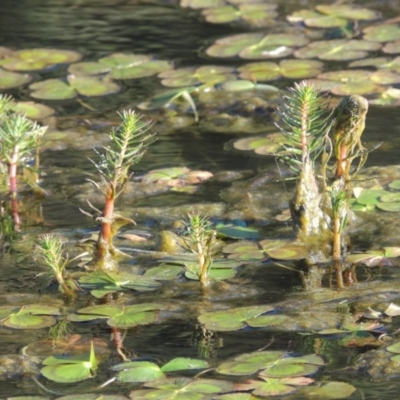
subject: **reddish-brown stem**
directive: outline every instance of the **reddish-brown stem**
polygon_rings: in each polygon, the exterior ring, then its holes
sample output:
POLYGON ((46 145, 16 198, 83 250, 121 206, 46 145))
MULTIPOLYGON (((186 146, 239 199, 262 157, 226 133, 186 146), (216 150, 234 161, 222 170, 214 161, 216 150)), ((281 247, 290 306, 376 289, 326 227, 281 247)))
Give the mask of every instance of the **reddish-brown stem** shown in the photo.
POLYGON ((15 146, 14 149, 9 166, 9 187, 10 201, 11 211, 14 223, 14 227, 15 231, 20 231, 20 225, 21 225, 19 213, 18 195, 17 180, 17 167, 19 152, 18 146, 15 146))
POLYGON ((97 260, 104 260, 109 253, 112 246, 112 228, 111 226, 114 213, 115 193, 114 187, 111 183, 107 190, 105 204, 102 217, 104 218, 101 225, 97 247, 97 260))

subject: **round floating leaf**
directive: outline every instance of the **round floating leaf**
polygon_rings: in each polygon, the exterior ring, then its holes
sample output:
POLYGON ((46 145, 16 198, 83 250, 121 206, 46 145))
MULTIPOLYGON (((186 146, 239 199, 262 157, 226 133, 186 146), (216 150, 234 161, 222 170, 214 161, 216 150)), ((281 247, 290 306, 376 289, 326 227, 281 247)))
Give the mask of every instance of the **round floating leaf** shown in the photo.
POLYGON ((173 64, 171 62, 160 60, 149 60, 151 61, 143 62, 136 66, 135 65, 127 67, 121 68, 113 68, 109 75, 111 78, 118 79, 136 79, 144 77, 152 76, 164 71, 170 70, 173 68, 173 64))
POLYGON ((259 385, 258 385, 257 389, 252 392, 255 395, 263 397, 276 396, 291 393, 298 388, 291 386, 284 383, 278 379, 268 379, 259 385))
POLYGON ((119 85, 108 78, 103 78, 84 76, 74 76, 70 75, 67 79, 69 84, 81 95, 89 97, 96 96, 102 96, 116 93, 121 90, 119 85))
POLYGON ((300 243, 293 243, 283 240, 264 240, 260 242, 260 244, 266 253, 272 258, 282 260, 296 260, 305 258, 309 256, 309 253, 306 248, 300 243))
POLYGON ((59 79, 50 79, 32 84, 28 87, 33 91, 31 94, 32 97, 45 100, 61 100, 72 99, 76 97, 77 93, 73 88, 63 81, 59 79))
POLYGON ((280 65, 282 75, 287 78, 294 79, 301 79, 313 77, 320 73, 324 65, 322 62, 314 60, 282 60, 279 65, 280 65))
POLYGON ((384 211, 391 212, 399 212, 400 210, 400 202, 386 202, 384 203, 378 202, 376 205, 377 208, 384 211))
MULTIPOLYGON (((205 325, 206 329, 217 331, 228 331, 242 329, 248 326, 252 326, 255 324, 260 327, 259 323, 261 323, 259 319, 263 317, 264 314, 274 309, 270 306, 252 306, 250 307, 244 307, 223 311, 212 312, 203 314, 198 317, 199 322, 205 325)), ((274 324, 275 320, 271 319, 263 320, 266 327, 270 324, 274 324)))
POLYGON ((309 386, 302 389, 302 392, 306 398, 315 398, 323 400, 324 399, 340 399, 348 397, 357 389, 352 385, 347 383, 341 382, 329 382, 317 387, 309 386))
POLYGON ((11 314, 8 318, 2 321, 2 325, 3 325, 9 328, 18 329, 39 329, 52 326, 56 324, 56 319, 51 316, 43 316, 27 315, 11 314))
POLYGON ((160 266, 148 269, 146 271, 143 276, 151 279, 158 280, 171 280, 175 279, 181 275, 184 271, 182 267, 174 265, 166 264, 161 264, 160 266))
POLYGON ((35 49, 30 49, 15 51, 10 56, 6 56, 4 59, 0 60, 0 65, 7 70, 16 71, 24 71, 45 70, 60 64, 72 63, 78 61, 82 55, 74 51, 53 49, 37 48, 35 49))
POLYGON ((397 193, 388 193, 381 196, 380 196, 379 200, 382 202, 386 203, 395 202, 400 202, 400 192, 395 192, 397 193))
POLYGON ((170 361, 166 364, 161 367, 161 369, 164 373, 167 372, 180 371, 196 369, 201 369, 208 368, 208 365, 209 366, 207 362, 203 360, 194 359, 190 358, 185 358, 179 357, 181 358, 176 358, 170 361))
POLYGON ((277 14, 275 10, 277 6, 274 4, 240 4, 237 8, 230 5, 205 9, 202 13, 207 21, 213 23, 227 23, 236 21, 241 19, 252 25, 259 26, 264 26, 270 22, 271 18, 275 18, 277 14))
POLYGON ((128 68, 134 66, 140 65, 141 63, 146 62, 151 60, 151 56, 143 55, 119 53, 114 53, 110 55, 99 59, 99 63, 104 65, 113 69, 117 69, 128 68))
POLYGON ((260 238, 260 234, 257 229, 245 226, 240 226, 232 224, 228 224, 218 223, 215 228, 216 228, 218 233, 224 236, 235 239, 256 239, 260 238))
POLYGON ((246 59, 255 59, 278 58, 286 57, 292 53, 294 48, 306 45, 310 41, 305 36, 290 34, 272 34, 265 36, 257 43, 247 47, 240 51, 239 56, 246 59))
POLYGON ((388 43, 387 43, 382 47, 382 51, 385 53, 392 54, 400 53, 400 40, 398 40, 388 43))
MULTIPOLYGON (((56 398, 58 399, 56 400, 127 400, 127 397, 126 397, 122 395, 115 395, 93 394, 74 394, 72 395, 68 395, 56 398)), ((25 399, 15 399, 18 400, 25 400, 25 399)), ((31 399, 27 399, 26 400, 30 400, 31 399)), ((34 400, 33 397, 32 400, 34 400)), ((41 399, 36 399, 39 400, 41 399)))
POLYGON ((247 64, 238 68, 240 78, 256 81, 267 81, 277 79, 281 77, 281 73, 280 68, 277 63, 271 62, 260 62, 258 63, 253 63, 247 64))
POLYGON ((381 196, 391 193, 383 189, 363 189, 360 194, 356 197, 358 203, 366 205, 375 205, 380 202, 379 201, 381 196))
POLYGON ((248 80, 238 79, 240 80, 229 80, 225 82, 224 82, 218 86, 219 89, 230 92, 241 91, 251 90, 255 89, 257 85, 255 83, 248 80))
POLYGON ((397 342, 387 347, 386 348, 387 351, 394 353, 400 353, 400 342, 397 342))
POLYGON ((361 40, 354 40, 339 39, 335 40, 315 41, 298 50, 294 53, 297 58, 319 58, 323 60, 350 60, 367 57, 369 51, 376 51, 380 48, 380 44, 361 40))
POLYGON ((6 71, 2 69, 0 69, 0 89, 4 89, 5 90, 9 89, 16 88, 30 82, 32 79, 31 75, 26 74, 22 74, 14 72, 6 71))
POLYGON ((142 177, 142 182, 147 183, 164 183, 176 178, 183 174, 188 172, 190 170, 186 167, 171 167, 169 168, 164 168, 152 170, 150 171, 142 177))
MULTIPOLYGON (((278 361, 277 363, 260 372, 260 376, 275 378, 288 377, 295 377, 314 374, 319 370, 319 365, 304 364, 300 363, 298 364, 293 361, 293 363, 282 363, 278 361)), ((292 359, 295 360, 295 358, 292 359)))
POLYGON ((353 5, 345 5, 335 4, 333 5, 316 5, 316 10, 324 14, 332 15, 343 18, 354 20, 370 20, 368 21, 374 20, 380 17, 380 12, 372 10, 366 8, 360 7, 353 5))
POLYGON ((358 263, 371 263, 380 262, 384 256, 384 252, 379 250, 377 251, 371 251, 366 253, 354 254, 349 255, 345 257, 346 262, 355 264, 358 263))
POLYGON ((390 183, 389 184, 388 186, 393 189, 400 189, 400 180, 395 180, 390 183))
POLYGON ((368 27, 363 29, 363 38, 370 41, 377 42, 387 42, 396 40, 400 40, 400 26, 397 24, 382 24, 368 27))
POLYGON ((159 366, 154 363, 145 361, 138 362, 125 363, 127 369, 118 372, 117 377, 118 382, 148 382, 157 380, 165 378, 165 374, 161 370, 159 366))
POLYGON ((311 10, 302 10, 295 12, 287 17, 288 21, 294 23, 302 22, 307 26, 315 28, 335 28, 344 27, 348 24, 348 20, 344 18, 339 17, 332 15, 325 15, 315 11, 311 10))
POLYGON ((183 7, 189 7, 195 9, 207 8, 218 7, 225 5, 225 0, 180 0, 180 6, 183 7))
POLYGON ((76 63, 69 66, 68 71, 70 74, 79 75, 79 76, 84 75, 84 76, 91 75, 98 75, 108 73, 111 69, 111 67, 104 64, 105 63, 93 62, 78 62, 80 63, 76 63))
POLYGON ((36 103, 31 101, 24 102, 17 102, 13 107, 13 111, 20 112, 25 114, 27 118, 38 120, 46 118, 53 115, 55 112, 55 110, 47 106, 40 103, 36 103))
POLYGON ((261 33, 247 33, 243 34, 234 35, 219 39, 211 46, 206 50, 207 55, 214 57, 222 58, 233 57, 237 56, 241 51, 247 47, 257 43, 265 36, 261 33))

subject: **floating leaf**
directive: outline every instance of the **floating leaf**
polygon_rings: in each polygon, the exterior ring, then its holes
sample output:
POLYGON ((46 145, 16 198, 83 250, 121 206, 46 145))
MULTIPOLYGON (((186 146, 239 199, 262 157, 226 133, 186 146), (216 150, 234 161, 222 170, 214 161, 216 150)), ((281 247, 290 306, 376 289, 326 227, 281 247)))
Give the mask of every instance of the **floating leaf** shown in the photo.
POLYGON ((400 210, 400 202, 378 202, 376 205, 377 208, 384 211, 391 212, 399 212, 400 210))
POLYGON ((400 191, 400 180, 395 180, 391 182, 391 184, 390 182, 388 186, 393 189, 399 189, 400 191))
POLYGON ((218 7, 207 8, 201 12, 207 21, 213 23, 228 23, 240 20, 242 20, 251 25, 259 27, 271 23, 271 19, 277 16, 276 10, 277 6, 276 4, 240 4, 236 7, 229 5, 218 7))
POLYGON ((225 0, 180 0, 180 6, 184 8, 189 7, 195 9, 218 7, 225 5, 225 0))
POLYGON ((215 227, 218 233, 224 236, 229 237, 235 239, 257 239, 261 236, 257 229, 245 226, 241 226, 230 223, 225 224, 223 223, 218 223, 215 227))
POLYGON ((207 329, 215 331, 229 331, 242 329, 248 326, 251 327, 262 327, 278 325, 287 320, 288 317, 281 315, 263 315, 273 310, 273 307, 269 306, 251 306, 249 307, 242 307, 228 310, 205 313, 198 317, 199 322, 203 324, 207 329))
POLYGON ((14 329, 39 329, 52 326, 56 324, 56 319, 52 316, 61 314, 59 307, 39 304, 30 304, 32 305, 20 306, 0 306, 0 320, 1 325, 14 329))
POLYGON ((193 400, 206 400, 218 393, 232 392, 235 389, 233 383, 227 381, 207 379, 198 379, 194 380, 187 378, 174 378, 176 379, 163 380, 147 383, 144 385, 150 389, 135 390, 131 392, 129 396, 133 399, 138 400, 150 399, 193 400))
POLYGON ((330 15, 334 15, 338 17, 354 20, 367 20, 369 21, 374 20, 380 17, 380 13, 376 11, 354 5, 335 4, 333 5, 316 5, 316 10, 324 14, 330 15))
POLYGON ((262 260, 267 257, 266 253, 260 247, 257 243, 245 241, 238 241, 240 242, 229 244, 223 248, 223 252, 229 254, 228 259, 235 259, 247 261, 253 261, 262 260))
POLYGON ((0 89, 6 90, 9 89, 16 88, 30 82, 32 79, 31 75, 7 71, 0 69, 0 89))
POLYGON ((271 34, 265 36, 256 43, 245 48, 239 52, 239 57, 247 59, 256 59, 279 58, 285 57, 293 53, 294 47, 298 47, 306 45, 309 41, 305 36, 292 34, 271 34))
POLYGON ((108 73, 111 69, 111 67, 103 63, 95 62, 78 62, 80 63, 76 63, 69 66, 68 71, 71 74, 82 76, 86 76, 99 75, 108 73))
POLYGON ((207 56, 222 58, 235 57, 244 49, 259 42, 264 36, 262 33, 247 33, 245 34, 239 34, 230 36, 216 40, 216 42, 206 50, 207 56))
POLYGON ((331 40, 315 41, 300 49, 295 51, 294 55, 299 58, 318 58, 324 60, 338 60, 343 61, 367 57, 369 51, 376 51, 380 49, 380 44, 361 40, 354 40, 338 39, 336 40, 331 40))
POLYGON ((61 100, 72 99, 76 97, 77 93, 73 88, 63 81, 59 79, 50 79, 32 84, 28 87, 32 90, 31 96, 35 98, 47 100, 61 100))
POLYGON ((347 383, 341 382, 328 382, 316 387, 312 386, 309 386, 301 390, 306 398, 327 399, 340 399, 348 397, 357 389, 352 385, 347 383))
POLYGON ((92 341, 90 355, 85 357, 79 356, 74 357, 62 356, 53 356, 46 358, 43 362, 44 367, 41 370, 41 374, 47 378, 56 382, 63 383, 73 383, 94 377, 96 371, 98 367, 98 362, 95 356, 93 343, 92 341))
POLYGON ((103 319, 107 319, 107 324, 119 328, 128 328, 140 325, 145 325, 154 322, 157 318, 158 312, 156 312, 162 308, 162 305, 154 303, 145 303, 141 304, 127 306, 115 304, 90 306, 77 310, 78 315, 73 313, 66 318, 72 321, 85 321, 94 320, 99 318, 103 319))
POLYGON ((141 292, 150 291, 159 289, 160 285, 158 282, 140 275, 112 272, 94 272, 83 276, 78 280, 82 288, 90 289, 93 296, 100 298, 109 293, 111 293, 126 290, 135 290, 141 292))
POLYGON ((380 202, 379 201, 380 197, 384 195, 391 193, 383 189, 363 189, 356 198, 358 203, 366 205, 375 205, 380 202))
POLYGON ((13 108, 14 111, 24 113, 28 119, 33 119, 38 120, 46 118, 52 116, 55 112, 55 110, 43 104, 30 101, 24 102, 16 102, 13 108))
POLYGON ((41 48, 37 48, 35 49, 28 49, 15 51, 9 56, 7 56, 0 61, 0 65, 4 68, 11 71, 24 71, 45 70, 56 66, 60 64, 64 64, 76 62, 81 58, 81 54, 77 52, 68 50, 49 49, 41 48))
POLYGON ((116 93, 120 91, 120 86, 116 83, 106 77, 104 78, 90 77, 86 77, 74 76, 70 75, 67 79, 69 84, 81 95, 89 97, 96 96, 102 96, 116 93))
POLYGON ((160 266, 148 269, 144 274, 143 276, 150 279, 159 280, 171 280, 175 279, 181 275, 183 274, 184 270, 182 267, 175 265, 165 264, 161 264, 160 266))
POLYGON ((363 38, 370 41, 375 42, 387 42, 396 40, 400 40, 400 26, 396 24, 383 24, 377 25, 367 27, 363 29, 363 38))
POLYGON ((309 252, 305 246, 301 243, 293 243, 288 241, 280 240, 264 240, 259 243, 270 258, 281 260, 297 260, 306 258, 309 256, 309 252))
POLYGON ((348 20, 344 18, 339 17, 330 15, 325 15, 313 10, 301 10, 293 13, 287 17, 288 21, 293 23, 297 23, 302 22, 306 25, 310 27, 317 28, 335 28, 344 27, 348 24, 348 20))

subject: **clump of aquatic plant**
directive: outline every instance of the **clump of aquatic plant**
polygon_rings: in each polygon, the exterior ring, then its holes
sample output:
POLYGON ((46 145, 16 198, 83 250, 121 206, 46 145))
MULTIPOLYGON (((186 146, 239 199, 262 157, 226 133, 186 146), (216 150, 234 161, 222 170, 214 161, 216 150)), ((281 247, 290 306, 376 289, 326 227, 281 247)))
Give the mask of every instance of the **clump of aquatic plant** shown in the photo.
POLYGON ((21 223, 19 214, 18 193, 18 167, 23 166, 27 167, 26 161, 38 147, 40 139, 46 131, 47 127, 42 127, 27 118, 24 114, 18 113, 12 110, 13 103, 10 97, 4 96, 0 96, 0 139, 1 143, 0 147, 1 161, 7 168, 10 202, 11 213, 13 217, 14 227, 15 231, 19 231, 21 223))
POLYGON ((213 255, 213 250, 216 244, 216 231, 212 229, 211 223, 207 217, 203 217, 198 214, 189 214, 185 222, 186 228, 185 236, 184 240, 188 246, 197 257, 198 266, 197 275, 203 288, 206 288, 210 283, 209 273, 212 265, 213 255))
POLYGON ((303 81, 292 88, 283 97, 277 109, 281 121, 276 125, 289 142, 285 146, 288 156, 281 157, 299 172, 295 195, 290 202, 291 215, 296 229, 300 236, 307 237, 318 235, 327 228, 321 208, 321 194, 319 189, 315 167, 315 161, 325 149, 328 135, 331 125, 331 112, 327 109, 326 98, 317 88, 303 81))
POLYGON ((97 244, 95 259, 99 267, 108 269, 113 268, 113 260, 117 252, 113 245, 112 241, 117 229, 122 225, 134 222, 131 220, 124 219, 114 213, 115 201, 122 192, 125 185, 131 176, 130 169, 133 165, 139 162, 151 143, 155 142, 155 134, 147 132, 152 126, 152 122, 143 120, 142 116, 130 110, 119 114, 122 120, 121 124, 116 128, 112 130, 110 135, 111 141, 111 145, 105 148, 102 154, 98 153, 100 158, 99 161, 92 161, 99 173, 101 178, 101 184, 92 181, 95 186, 102 192, 105 198, 105 203, 101 215, 98 219, 101 223, 101 227, 97 244))
POLYGON ((330 223, 328 224, 333 234, 333 260, 335 265, 337 282, 338 288, 343 288, 342 267, 342 233, 347 223, 348 215, 348 204, 350 196, 350 192, 345 188, 345 183, 342 178, 341 180, 337 180, 333 183, 332 187, 327 190, 330 201, 330 223))
POLYGON ((365 163, 367 153, 361 143, 361 136, 365 127, 365 120, 368 109, 368 101, 364 97, 357 95, 353 95, 344 97, 334 111, 334 125, 332 131, 332 143, 337 165, 336 168, 335 178, 338 179, 342 177, 347 181, 350 179, 350 169, 353 158, 360 157, 360 162, 357 170, 365 163))
POLYGON ((67 296, 72 298, 76 297, 76 291, 80 289, 77 284, 68 276, 66 270, 66 266, 68 263, 68 257, 64 255, 63 246, 65 242, 65 239, 59 235, 50 233, 39 236, 34 249, 34 258, 40 263, 50 268, 52 274, 58 283, 61 291, 67 296))

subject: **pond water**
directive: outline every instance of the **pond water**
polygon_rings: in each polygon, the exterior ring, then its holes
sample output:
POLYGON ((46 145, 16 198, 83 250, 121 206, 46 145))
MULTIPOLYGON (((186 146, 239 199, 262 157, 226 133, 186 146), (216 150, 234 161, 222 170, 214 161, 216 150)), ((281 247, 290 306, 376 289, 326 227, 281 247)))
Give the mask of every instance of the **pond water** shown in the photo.
MULTIPOLYGON (((234 307, 278 303, 285 310, 285 300, 302 294, 301 279, 291 263, 284 263, 284 268, 267 261, 242 268, 236 277, 214 288, 208 296, 202 296, 197 282, 167 281, 159 291, 125 295, 132 302, 162 301, 167 306, 160 323, 129 329, 123 345, 132 355, 162 364, 175 357, 206 358, 212 365, 244 353, 256 351, 268 346, 268 350, 281 350, 296 354, 318 353, 327 365, 314 376, 315 380, 348 382, 358 388, 349 399, 397 399, 400 386, 397 379, 370 382, 370 377, 353 367, 355 357, 373 346, 342 348, 336 338, 326 340, 313 333, 290 330, 249 329, 231 332, 204 332, 196 319, 199 313, 234 307)), ((116 244, 135 257, 122 265, 122 270, 142 273, 145 268, 158 265, 156 261, 145 253, 157 249, 156 238, 162 230, 171 230, 173 222, 196 210, 217 220, 235 220, 250 223, 266 238, 293 237, 290 226, 275 220, 274 216, 287 209, 293 180, 283 186, 275 159, 233 150, 232 141, 244 135, 232 129, 220 134, 204 123, 192 124, 193 114, 183 112, 181 126, 173 121, 182 117, 179 109, 177 114, 154 112, 158 141, 152 145, 136 169, 134 179, 152 169, 175 166, 212 172, 216 178, 203 184, 195 194, 169 192, 148 197, 136 192, 137 186, 129 186, 117 205, 118 211, 137 222, 137 226, 124 229, 126 233, 147 233, 153 236, 146 244, 132 243, 119 236, 116 244), (247 191, 251 200, 242 199, 247 191)), ((133 52, 173 61, 176 67, 211 64, 236 65, 237 60, 210 60, 203 50, 219 37, 247 31, 244 26, 215 25, 203 22, 197 10, 179 7, 178 2, 158 0, 1 0, 0 5, 0 45, 16 49, 47 47, 80 51, 87 60, 95 60, 115 52, 133 52)), ((82 136, 52 141, 41 155, 42 186, 49 194, 28 213, 29 225, 16 242, 5 243, 0 261, 1 268, 0 291, 1 304, 37 301, 35 296, 40 293, 46 303, 61 301, 55 287, 39 288, 37 274, 44 271, 31 260, 32 238, 40 233, 52 231, 64 234, 72 244, 96 231, 98 224, 80 214, 79 207, 88 210, 86 199, 101 207, 101 199, 86 181, 87 177, 96 180, 96 171, 87 158, 94 155, 92 148, 107 144, 109 128, 117 123, 116 111, 136 106, 161 88, 155 77, 124 81, 122 91, 112 96, 46 103, 56 109, 56 118, 46 121, 62 130, 82 132, 82 136)), ((48 329, 20 330, 0 329, 0 375, 0 397, 44 395, 50 398, 68 394, 87 393, 114 375, 108 368, 122 361, 109 341, 110 329, 106 324, 86 323, 71 326, 73 334, 82 334, 84 342, 96 339, 106 342, 111 352, 101 364, 97 378, 74 384, 57 384, 41 377, 39 381, 52 392, 48 393, 28 377, 21 377, 21 369, 7 376, 7 356, 20 354, 23 347, 48 338, 48 329)), ((400 148, 398 137, 400 126, 398 107, 370 106, 363 140, 371 146, 383 141, 379 148, 370 154, 365 168, 398 164, 400 148)), ((397 246, 399 228, 394 221, 399 215, 387 213, 377 222, 375 218, 361 217, 365 230, 359 221, 350 229, 355 250, 362 251, 381 246, 397 246)), ((395 289, 399 279, 398 262, 377 270, 360 267, 357 271, 359 286, 372 280, 383 294, 375 303, 373 293, 363 299, 368 305, 396 301, 395 289), (380 289, 380 282, 394 285, 380 289)), ((301 8, 311 8, 317 4, 330 4, 330 1, 282 1, 277 1, 280 15, 287 15, 301 8)), ((371 1, 368 6, 378 9, 388 18, 400 13, 398 1, 371 1)), ((114 382, 100 392, 127 395, 138 385, 114 382)), ((89 295, 81 295, 76 304, 64 304, 65 313, 100 302, 89 295)), ((35 80, 65 75, 65 68, 35 73, 35 80)), ((18 100, 30 100, 28 89, 20 88, 8 92, 18 100)), ((335 290, 330 289, 331 275, 325 274, 321 286, 339 303, 335 290)), ((388 333, 397 331, 400 324, 394 319, 388 323, 388 333)), ((293 80, 281 79, 275 82, 279 88, 291 85, 293 80)), ((295 297, 289 308, 299 299, 310 308, 313 299, 295 297)), ((357 293, 356 289, 347 293, 351 303, 357 293)), ((389 179, 400 179, 394 168, 389 179)), ((265 131, 273 132, 275 128, 270 121, 265 131)), ((264 107, 260 120, 270 116, 264 107)), ((214 112, 203 105, 201 112, 214 112)), ((339 69, 338 64, 331 63, 332 69, 339 69)), ((282 173, 291 175, 283 166, 282 173)), ((362 0, 353 3, 365 6, 362 0)))

